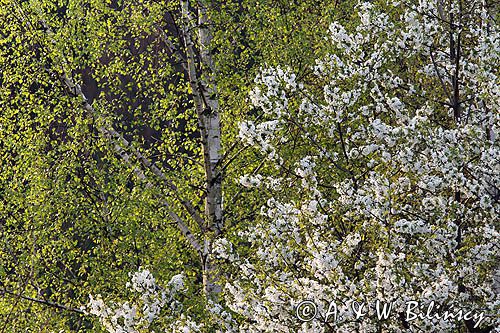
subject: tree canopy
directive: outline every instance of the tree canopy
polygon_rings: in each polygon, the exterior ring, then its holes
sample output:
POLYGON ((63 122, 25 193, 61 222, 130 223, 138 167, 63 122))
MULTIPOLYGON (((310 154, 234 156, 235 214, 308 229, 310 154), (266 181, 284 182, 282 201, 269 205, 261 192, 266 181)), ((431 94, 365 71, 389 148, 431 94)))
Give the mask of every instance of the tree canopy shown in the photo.
POLYGON ((500 97, 500 35, 497 4, 486 0, 274 1, 188 1, 0 0, 0 332, 433 332, 493 332, 499 324, 498 252, 500 155, 498 140, 500 97), (379 314, 382 305, 388 306, 385 319, 379 314))

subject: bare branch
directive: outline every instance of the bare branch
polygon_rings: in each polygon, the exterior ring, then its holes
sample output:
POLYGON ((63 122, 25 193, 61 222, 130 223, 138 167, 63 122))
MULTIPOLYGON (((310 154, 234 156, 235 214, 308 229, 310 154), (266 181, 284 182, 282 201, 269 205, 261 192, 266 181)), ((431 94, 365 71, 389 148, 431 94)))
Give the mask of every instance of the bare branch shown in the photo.
POLYGON ((18 294, 12 291, 5 289, 2 292, 2 294, 9 294, 15 297, 33 302, 45 305, 63 310, 82 314, 86 313, 84 311, 79 309, 66 306, 61 304, 46 300, 29 297, 21 294, 18 294))

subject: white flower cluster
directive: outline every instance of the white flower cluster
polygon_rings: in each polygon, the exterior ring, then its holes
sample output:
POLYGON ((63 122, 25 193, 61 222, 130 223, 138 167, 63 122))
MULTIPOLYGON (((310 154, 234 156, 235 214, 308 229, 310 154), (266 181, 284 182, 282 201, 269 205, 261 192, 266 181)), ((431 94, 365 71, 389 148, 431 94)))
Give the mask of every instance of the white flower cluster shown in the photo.
POLYGON ((136 326, 137 328, 137 310, 135 306, 132 306, 127 302, 118 305, 114 304, 110 307, 105 304, 100 295, 95 298, 91 295, 88 295, 90 299, 86 309, 84 309, 87 314, 90 314, 98 317, 100 322, 107 331, 111 333, 137 333, 136 326))
POLYGON ((214 258, 227 260, 231 261, 235 261, 237 258, 237 253, 233 250, 233 246, 232 243, 225 238, 217 238, 213 243, 212 250, 212 254, 214 258))
POLYGON ((258 145, 264 153, 268 154, 268 158, 272 160, 276 159, 276 149, 273 145, 269 143, 269 139, 275 137, 275 132, 280 129, 280 121, 276 120, 265 122, 256 125, 251 121, 245 121, 240 124, 239 135, 240 139, 247 145, 258 145))
POLYGON ((170 327, 169 333, 195 333, 202 332, 201 330, 203 326, 202 324, 198 324, 193 321, 192 320, 189 316, 184 316, 186 315, 182 314, 179 319, 172 323, 170 327))
POLYGON ((252 175, 245 175, 241 176, 239 180, 239 184, 245 187, 250 188, 254 188, 263 187, 274 190, 277 190, 281 188, 282 182, 281 178, 266 176, 266 177, 259 174, 254 174, 252 175))
MULTIPOLYGON (((147 329, 154 320, 159 316, 160 312, 168 303, 170 307, 175 307, 175 303, 174 296, 184 289, 184 278, 181 273, 172 277, 168 284, 168 289, 164 290, 157 285, 155 279, 149 270, 142 269, 137 272, 130 273, 131 281, 126 284, 127 288, 136 293, 140 294, 139 299, 131 303, 129 302, 117 303, 111 302, 108 306, 98 294, 95 298, 90 294, 90 300, 87 306, 82 308, 86 314, 96 316, 103 327, 110 333, 137 333, 147 329)), ((193 329, 186 332, 196 332, 197 325, 181 317, 184 323, 193 329)))
POLYGON ((500 54, 498 25, 487 12, 482 1, 471 0, 468 6, 468 20, 460 25, 450 26, 450 9, 456 19, 461 8, 454 1, 444 13, 439 1, 420 0, 408 2, 386 1, 358 3, 359 22, 352 30, 335 21, 330 27, 335 53, 317 61, 314 72, 325 85, 318 96, 295 81, 295 76, 279 69, 266 69, 256 80, 257 87, 251 95, 252 103, 264 111, 267 123, 280 124, 270 132, 260 136, 257 123, 241 123, 246 143, 257 148, 272 147, 277 173, 242 177, 241 184, 248 187, 265 188, 268 179, 280 179, 281 184, 262 208, 260 221, 239 235, 253 243, 254 255, 233 261, 240 276, 226 285, 228 307, 247 319, 239 329, 246 332, 328 332, 330 328, 319 320, 302 323, 295 317, 294 308, 303 299, 317 300, 319 313, 327 313, 329 301, 335 300, 345 314, 331 325, 336 332, 404 332, 407 326, 416 331, 455 332, 465 323, 436 317, 406 322, 398 313, 384 321, 377 320, 375 310, 370 308, 364 320, 353 321, 349 305, 353 302, 372 304, 376 300, 392 302, 395 309, 414 299, 425 305, 434 302, 465 309, 483 311, 488 318, 482 325, 499 326, 500 298, 493 280, 498 281, 498 218, 500 191, 500 150, 497 142, 500 102, 499 83, 500 54), (450 37, 456 42, 461 37, 459 66, 450 60, 450 37), (458 93, 452 96, 454 77, 459 77, 458 93), (460 105, 451 105, 455 97, 460 105), (301 92, 291 96, 290 90, 301 92))
POLYGON ((272 115, 279 115, 288 107, 288 99, 285 91, 294 92, 297 88, 301 88, 303 86, 296 83, 296 76, 287 69, 284 70, 279 67, 275 68, 262 69, 260 73, 255 80, 256 83, 265 87, 264 92, 258 86, 253 90, 251 91, 250 96, 251 101, 254 106, 262 109, 266 113, 272 115))

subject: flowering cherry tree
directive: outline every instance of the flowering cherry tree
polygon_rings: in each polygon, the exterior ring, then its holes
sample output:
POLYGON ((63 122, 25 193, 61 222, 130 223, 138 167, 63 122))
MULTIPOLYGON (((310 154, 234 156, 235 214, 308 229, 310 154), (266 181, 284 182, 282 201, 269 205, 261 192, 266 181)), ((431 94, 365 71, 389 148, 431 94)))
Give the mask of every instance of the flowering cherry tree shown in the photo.
POLYGON ((330 28, 332 53, 317 62, 313 77, 301 83, 289 69, 265 68, 257 78, 250 100, 261 115, 258 122, 249 120, 240 124, 240 139, 261 152, 268 162, 260 172, 242 176, 241 185, 269 195, 258 220, 239 235, 251 244, 251 253, 239 257, 233 253, 229 258, 237 269, 226 286, 227 306, 245 318, 240 330, 247 332, 398 332, 409 330, 417 332, 488 332, 499 324, 497 315, 500 302, 494 281, 498 257, 498 211, 500 168, 500 152, 498 148, 500 37, 493 6, 482 0, 460 1, 450 0, 360 2, 357 6, 358 18, 350 27, 334 21, 330 28), (312 300, 316 305, 313 318, 301 321, 297 317, 302 300, 312 300), (392 307, 388 318, 381 318, 375 301, 392 307), (408 304, 415 305, 424 315, 417 317, 408 312, 408 304), (445 311, 477 316, 440 316, 445 311))

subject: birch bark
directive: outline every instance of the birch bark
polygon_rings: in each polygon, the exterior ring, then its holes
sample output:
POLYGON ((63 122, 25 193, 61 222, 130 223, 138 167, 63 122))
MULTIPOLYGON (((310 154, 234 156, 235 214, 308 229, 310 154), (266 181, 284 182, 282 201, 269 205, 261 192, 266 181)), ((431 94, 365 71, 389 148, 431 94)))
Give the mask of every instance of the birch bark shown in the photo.
POLYGON ((183 21, 183 36, 186 52, 188 76, 197 113, 202 146, 205 172, 205 186, 206 190, 205 207, 204 247, 202 256, 203 286, 204 291, 209 299, 213 299, 222 290, 217 284, 217 273, 211 259, 212 244, 215 237, 222 233, 223 225, 222 194, 222 177, 220 168, 221 152, 221 129, 218 98, 215 77, 215 68, 210 49, 212 37, 207 9, 203 3, 197 2, 198 16, 197 26, 194 25, 195 21, 191 14, 189 2, 181 0, 181 6, 183 21), (198 58, 195 50, 194 36, 196 37, 199 47, 198 58), (197 36, 192 33, 197 31, 197 36))

